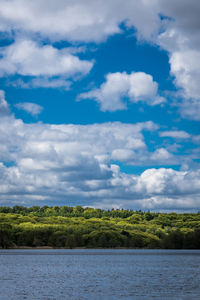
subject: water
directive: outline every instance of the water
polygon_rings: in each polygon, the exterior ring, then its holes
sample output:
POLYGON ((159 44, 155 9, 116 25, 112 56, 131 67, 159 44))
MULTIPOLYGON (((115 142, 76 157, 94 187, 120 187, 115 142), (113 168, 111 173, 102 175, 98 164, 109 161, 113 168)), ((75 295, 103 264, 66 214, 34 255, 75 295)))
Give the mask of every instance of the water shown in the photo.
POLYGON ((189 300, 195 300, 200 299, 200 250, 89 250, 0 250, 0 300, 20 300, 24 299, 47 300, 59 299, 76 300, 119 300, 123 299, 132 300, 146 300, 155 299, 178 300, 182 299, 189 300))

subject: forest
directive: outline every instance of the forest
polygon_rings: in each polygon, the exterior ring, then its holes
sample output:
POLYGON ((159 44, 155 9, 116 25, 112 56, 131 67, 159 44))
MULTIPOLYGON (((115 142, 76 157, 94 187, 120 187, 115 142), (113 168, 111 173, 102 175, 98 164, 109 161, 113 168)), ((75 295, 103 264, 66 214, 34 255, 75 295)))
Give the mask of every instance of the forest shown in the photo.
POLYGON ((0 207, 0 248, 46 247, 59 248, 134 248, 165 249, 200 249, 200 213, 164 213, 148 212, 121 209, 104 210, 91 208, 89 207, 84 208, 80 206, 73 207, 65 206, 55 206, 51 207, 47 206, 38 206, 26 207, 17 205, 13 207, 0 207))

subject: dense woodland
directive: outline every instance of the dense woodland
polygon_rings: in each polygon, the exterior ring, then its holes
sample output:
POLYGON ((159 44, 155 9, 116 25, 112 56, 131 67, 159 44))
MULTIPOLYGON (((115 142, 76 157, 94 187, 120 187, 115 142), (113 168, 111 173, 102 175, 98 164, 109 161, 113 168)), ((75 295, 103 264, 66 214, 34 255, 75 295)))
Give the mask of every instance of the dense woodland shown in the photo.
POLYGON ((80 206, 73 207, 65 206, 44 207, 34 206, 29 208, 21 206, 12 207, 0 207, 0 248, 35 247, 42 247, 46 246, 58 248, 73 248, 77 247, 94 248, 119 248, 123 247, 130 248, 154 248, 177 249, 200 249, 200 213, 186 213, 182 214, 170 213, 155 213, 120 209, 105 210, 89 208, 84 208, 80 206))

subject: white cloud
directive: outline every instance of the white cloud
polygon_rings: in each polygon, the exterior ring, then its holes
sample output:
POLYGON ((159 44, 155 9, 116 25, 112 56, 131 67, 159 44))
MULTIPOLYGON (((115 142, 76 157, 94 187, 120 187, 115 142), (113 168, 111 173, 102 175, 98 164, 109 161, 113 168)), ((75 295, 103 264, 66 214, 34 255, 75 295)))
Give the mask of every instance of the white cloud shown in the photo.
POLYGON ((156 133, 158 126, 152 122, 148 122, 133 124, 124 124, 119 122, 87 125, 51 125, 39 123, 27 124, 20 120, 15 119, 13 115, 6 115, 0 117, 0 175, 1 179, 0 186, 0 200, 2 205, 18 203, 31 205, 40 200, 40 204, 51 203, 56 199, 56 203, 74 205, 78 204, 106 207, 126 207, 160 209, 170 206, 170 208, 185 207, 189 209, 199 207, 200 183, 200 174, 198 170, 185 169, 184 171, 176 171, 164 168, 158 169, 148 169, 139 175, 121 173, 119 165, 111 163, 115 160, 133 166, 155 165, 171 163, 176 158, 164 148, 159 148, 153 152, 149 152, 145 143, 143 132, 145 130, 156 133))
POLYGON ((162 25, 162 34, 160 34, 160 44, 162 38, 162 43, 165 49, 170 49, 174 48, 174 43, 177 50, 177 44, 191 44, 197 48, 199 47, 199 3, 195 0, 188 1, 186 0, 175 0, 162 1, 154 0, 150 1, 136 0, 127 0, 125 6, 123 0, 105 0, 99 1, 85 0, 84 2, 80 0, 70 1, 60 0, 59 2, 54 0, 35 0, 34 3, 24 0, 0 0, 0 29, 3 31, 9 31, 20 32, 23 34, 38 33, 42 36, 51 38, 55 40, 82 41, 101 41, 113 34, 121 32, 120 25, 123 21, 127 27, 135 27, 137 31, 138 36, 144 39, 156 41, 162 25), (161 21, 159 14, 170 17, 161 21))
POLYGON ((69 90, 72 83, 68 80, 63 79, 60 77, 56 78, 52 78, 44 77, 40 76, 42 77, 38 77, 31 79, 30 79, 27 81, 26 81, 21 78, 16 79, 18 80, 9 80, 7 83, 8 86, 12 86, 17 88, 20 87, 24 89, 43 88, 47 88, 56 89, 54 88, 60 89, 69 90))
POLYGON ((9 111, 9 106, 6 100, 5 99, 5 94, 3 90, 0 90, 0 116, 9 114, 10 110, 9 111))
POLYGON ((184 99, 180 105, 179 106, 180 112, 183 117, 187 119, 195 120, 196 121, 200 121, 200 99, 184 99))
POLYGON ((172 154, 168 152, 165 148, 160 148, 158 149, 152 154, 151 159, 157 161, 161 162, 161 161, 165 162, 170 159, 172 158, 172 154))
POLYGON ((128 162, 128 161, 133 159, 134 157, 134 152, 132 150, 126 149, 116 149, 112 151, 111 158, 114 160, 118 160, 124 162, 122 161, 128 162))
MULTIPOLYGON (((196 108, 199 112, 199 59, 200 53, 199 49, 200 45, 199 32, 200 27, 199 14, 199 4, 197 0, 175 0, 162 1, 154 0, 150 1, 136 0, 127 0, 125 5, 123 0, 109 0, 95 1, 89 0, 83 1, 79 0, 73 1, 35 0, 34 3, 24 0, 0 0, 0 30, 5 32, 14 33, 14 37, 21 36, 28 36, 33 39, 38 38, 48 38, 51 40, 62 40, 74 42, 100 42, 112 35, 123 32, 121 26, 122 22, 126 28, 132 28, 136 29, 136 34, 139 39, 150 41, 160 46, 169 52, 169 61, 171 69, 171 73, 175 78, 175 83, 178 89, 182 91, 181 97, 184 100, 180 104, 180 113, 185 118, 199 120, 196 108)), ((41 70, 36 65, 31 72, 28 67, 28 62, 24 65, 20 62, 19 68, 22 73, 35 73, 40 74, 41 70)), ((65 72, 58 61, 58 68, 51 68, 51 63, 48 69, 45 64, 44 74, 54 73, 58 74, 65 72)), ((16 65, 7 60, 3 66, 5 72, 14 72, 16 65)), ((119 100, 121 95, 114 97, 116 109, 125 109, 125 104, 119 100)), ((76 66, 79 65, 81 74, 86 74, 90 68, 85 66, 80 67, 80 60, 76 57, 78 61, 74 62, 76 66)), ((112 106, 107 105, 105 102, 101 104, 103 110, 112 110, 112 106)), ((73 51, 71 51, 69 61, 74 60, 73 51)), ((59 59, 65 55, 59 51, 59 59)), ((155 102, 162 102, 163 99, 157 98, 155 102)), ((77 70, 72 71, 72 76, 77 73, 77 70)), ((124 94, 124 88, 119 92, 124 94)), ((94 97, 99 98, 99 95, 93 95, 94 97)), ((57 86, 63 85, 57 82, 57 86)), ((67 71, 67 76, 71 73, 67 71)), ((54 86, 53 81, 50 86, 54 86)))
POLYGON ((164 31, 159 35, 160 42, 164 48, 171 52, 178 50, 189 48, 192 49, 198 49, 200 45, 199 38, 199 29, 200 25, 199 14, 200 4, 198 1, 194 0, 189 1, 185 0, 177 0, 175 1, 171 0, 166 1, 158 1, 157 3, 159 7, 160 12, 166 16, 171 17, 165 23, 164 31))
POLYGON ((43 108, 43 107, 35 103, 27 102, 20 102, 15 105, 16 108, 26 111, 26 112, 32 114, 30 115, 36 116, 42 112, 43 108))
POLYGON ((170 204, 171 208, 183 207, 194 208, 199 207, 200 183, 200 174, 198 170, 175 171, 171 169, 148 169, 140 175, 126 174, 121 172, 118 164, 112 164, 113 159, 124 163, 142 166, 146 163, 166 164, 166 160, 172 161, 173 157, 167 150, 160 148, 153 152, 148 152, 143 134, 143 130, 156 131, 159 127, 152 122, 147 122, 135 124, 123 124, 119 122, 87 125, 51 125, 39 123, 26 124, 10 115, 0 118, 0 137, 1 141, 0 150, 0 202, 5 205, 9 203, 34 204, 38 201, 42 204, 52 202, 56 199, 56 203, 73 205, 80 204, 106 207, 110 206, 159 209, 164 208, 170 204))
POLYGON ((200 51, 192 50, 181 50, 172 53, 170 58, 171 70, 172 75, 174 75, 176 79, 176 85, 184 90, 184 97, 189 98, 199 99, 200 91, 199 80, 200 82, 200 51))
POLYGON ((64 48, 60 50, 50 45, 40 45, 33 41, 29 40, 19 40, 7 47, 1 49, 2 58, 0 60, 0 75, 3 76, 6 74, 8 75, 17 74, 24 76, 46 76, 50 77, 55 76, 64 76, 64 78, 72 77, 76 75, 85 75, 92 69, 93 63, 85 60, 81 60, 77 57, 69 53, 64 48))
POLYGON ((200 27, 199 11, 200 7, 200 3, 195 0, 190 1, 184 0, 178 0, 174 1, 170 0, 168 1, 159 1, 160 9, 163 13, 171 18, 171 19, 167 21, 164 31, 158 36, 158 43, 169 52, 169 61, 171 69, 171 73, 175 78, 174 83, 181 91, 179 94, 183 100, 179 105, 182 117, 190 119, 199 120, 200 104, 200 99, 199 94, 200 90, 199 86, 200 74, 200 66, 199 62, 200 58, 200 41, 199 37, 200 27))
POLYGON ((111 182, 112 186, 115 187, 111 190, 112 195, 107 192, 103 196, 103 201, 96 201, 93 206, 105 208, 113 208, 111 207, 121 208, 128 207, 126 208, 134 207, 134 209, 148 209, 160 211, 171 210, 191 210, 199 207, 200 201, 199 202, 200 190, 200 175, 199 171, 193 171, 189 170, 184 172, 182 171, 176 171, 172 169, 161 168, 159 169, 148 169, 140 175, 133 175, 116 172, 111 182), (194 189, 192 192, 192 185, 194 189))
POLYGON ((24 0, 0 0, 0 30, 9 31, 13 30, 25 33, 38 33, 43 36, 55 40, 84 41, 93 41, 98 42, 104 40, 109 36, 121 32, 120 24, 126 20, 127 26, 134 26, 138 29, 139 34, 146 38, 150 39, 158 29, 160 20, 157 14, 156 5, 157 1, 153 0, 151 2, 134 0, 127 0, 125 6, 122 0, 106 0, 99 1, 87 0, 83 2, 82 0, 71 1, 59 0, 61 1, 50 0, 35 0, 34 3, 24 0))
POLYGON ((172 52, 170 56, 171 73, 175 78, 175 82, 176 86, 180 88, 179 94, 183 100, 179 104, 179 109, 181 114, 184 118, 196 120, 200 120, 200 87, 199 83, 200 79, 200 51, 192 49, 183 50, 184 48, 177 51, 172 52))
POLYGON ((191 188, 191 182, 193 185, 193 190, 194 194, 200 191, 200 174, 199 170, 197 171, 188 171, 190 172, 177 171, 170 169, 160 168, 162 169, 150 169, 143 172, 140 177, 137 184, 137 188, 139 191, 145 189, 146 193, 151 194, 166 194, 169 196, 173 194, 179 194, 192 193, 191 188))
POLYGON ((136 102, 141 100, 145 101, 150 105, 156 105, 165 102, 164 98, 158 95, 158 84, 154 81, 153 80, 152 76, 143 72, 134 72, 136 73, 132 73, 129 75, 130 85, 129 89, 128 94, 131 100, 131 101, 136 102))
MULTIPOLYGON (((1 126, 0 130, 2 143, 6 145, 8 144, 10 149, 14 149, 15 151, 6 150, 8 154, 12 155, 12 160, 18 157, 18 150, 21 151, 22 158, 24 159, 24 154, 27 158, 27 153, 31 155, 30 159, 33 159, 32 155, 39 154, 44 161, 47 158, 56 164, 64 166, 76 165, 78 157, 81 157, 80 153, 83 153, 85 157, 89 155, 93 156, 102 164, 107 163, 110 159, 112 152, 117 149, 121 149, 133 151, 138 155, 143 152, 147 152, 143 134, 142 133, 143 130, 154 131, 158 129, 158 126, 151 121, 137 124, 123 124, 119 122, 111 123, 89 125, 85 126, 77 125, 59 125, 25 124, 21 121, 10 117, 9 120, 5 119, 1 119, 1 126), (58 153, 58 162, 56 159, 58 153)), ((27 103, 22 103, 19 107, 27 108, 27 103)), ((32 113, 33 106, 38 111, 39 108, 31 104, 30 107, 32 113)), ((7 155, 5 151, 3 155, 7 155)), ((39 156, 34 159, 39 159, 39 156)))
POLYGON ((187 132, 183 131, 178 131, 174 130, 172 131, 165 131, 159 132, 159 135, 162 137, 167 137, 182 139, 186 139, 190 138, 190 136, 187 132))
POLYGON ((132 102, 143 101, 150 105, 156 105, 165 102, 165 99, 158 94, 158 84, 153 80, 152 76, 143 72, 132 72, 131 74, 116 72, 118 73, 109 73, 106 77, 106 81, 101 85, 99 89, 94 89, 88 92, 79 95, 78 99, 92 99, 100 103, 101 111, 114 111, 127 108, 123 98, 128 98, 132 102))

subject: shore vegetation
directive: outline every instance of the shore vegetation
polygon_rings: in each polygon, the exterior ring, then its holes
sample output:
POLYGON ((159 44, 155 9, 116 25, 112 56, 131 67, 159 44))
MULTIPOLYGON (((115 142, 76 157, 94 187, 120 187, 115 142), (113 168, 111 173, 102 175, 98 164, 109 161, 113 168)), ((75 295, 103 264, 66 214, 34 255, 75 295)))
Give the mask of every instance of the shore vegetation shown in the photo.
POLYGON ((120 209, 105 210, 92 208, 88 207, 84 208, 80 206, 73 207, 65 206, 55 206, 51 207, 47 206, 38 206, 26 207, 17 205, 13 207, 0 207, 0 248, 37 247, 74 248, 80 247, 89 248, 148 248, 153 249, 157 248, 166 249, 200 249, 200 213, 184 213, 180 214, 174 213, 162 213, 148 212, 120 209))

